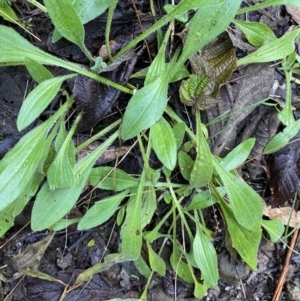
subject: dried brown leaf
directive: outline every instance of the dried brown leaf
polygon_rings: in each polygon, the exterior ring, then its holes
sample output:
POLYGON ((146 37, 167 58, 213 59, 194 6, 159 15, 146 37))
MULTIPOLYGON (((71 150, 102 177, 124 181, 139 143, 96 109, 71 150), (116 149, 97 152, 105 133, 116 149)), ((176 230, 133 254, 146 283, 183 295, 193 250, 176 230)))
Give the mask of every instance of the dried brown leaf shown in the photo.
POLYGON ((272 208, 271 206, 267 206, 264 202, 263 204, 263 214, 271 219, 279 219, 284 223, 282 224, 287 225, 294 228, 300 221, 300 212, 296 212, 290 207, 272 208))
POLYGON ((272 206, 276 207, 293 198, 293 197, 300 187, 300 168, 299 164, 300 160, 300 150, 299 133, 292 141, 283 148, 271 156, 268 165, 270 173, 270 178, 269 183, 272 193, 272 206))

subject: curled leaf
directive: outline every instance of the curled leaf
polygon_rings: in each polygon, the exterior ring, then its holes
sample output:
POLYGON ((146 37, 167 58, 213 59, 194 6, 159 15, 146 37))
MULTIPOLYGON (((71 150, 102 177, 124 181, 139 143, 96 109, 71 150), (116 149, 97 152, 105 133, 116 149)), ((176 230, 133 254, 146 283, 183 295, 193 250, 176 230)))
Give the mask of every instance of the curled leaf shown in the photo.
POLYGON ((199 109, 207 109, 216 103, 216 98, 220 88, 224 84, 229 80, 236 66, 235 50, 227 34, 222 34, 217 38, 189 58, 193 71, 198 75, 202 75, 202 77, 198 77, 198 81, 195 81, 195 76, 193 75, 189 78, 192 83, 188 84, 192 87, 187 87, 188 83, 183 82, 180 90, 186 91, 186 89, 198 92, 191 95, 195 100, 195 104, 190 100, 187 104, 187 100, 183 101, 184 92, 180 91, 181 101, 188 105, 193 105, 199 109), (194 85, 196 88, 192 89, 194 85))
MULTIPOLYGON (((209 78, 202 74, 197 74, 199 75, 192 74, 188 80, 186 80, 182 81, 179 92, 180 98, 183 103, 189 106, 193 105, 197 102, 201 95, 209 80, 209 78)), ((201 108, 205 110, 205 106, 201 108)))

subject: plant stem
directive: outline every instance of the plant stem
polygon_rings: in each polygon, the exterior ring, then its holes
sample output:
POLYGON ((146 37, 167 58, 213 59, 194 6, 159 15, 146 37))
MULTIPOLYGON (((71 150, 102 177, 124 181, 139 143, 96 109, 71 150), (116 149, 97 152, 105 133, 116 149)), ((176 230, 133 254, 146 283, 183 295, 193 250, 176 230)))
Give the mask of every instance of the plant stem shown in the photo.
POLYGON ((102 136, 103 136, 109 132, 123 121, 120 119, 119 119, 107 127, 103 130, 96 134, 86 141, 80 145, 76 148, 76 153, 77 153, 102 136))
POLYGON ((47 13, 47 11, 46 7, 41 4, 35 0, 27 0, 27 1, 35 6, 44 12, 47 13))

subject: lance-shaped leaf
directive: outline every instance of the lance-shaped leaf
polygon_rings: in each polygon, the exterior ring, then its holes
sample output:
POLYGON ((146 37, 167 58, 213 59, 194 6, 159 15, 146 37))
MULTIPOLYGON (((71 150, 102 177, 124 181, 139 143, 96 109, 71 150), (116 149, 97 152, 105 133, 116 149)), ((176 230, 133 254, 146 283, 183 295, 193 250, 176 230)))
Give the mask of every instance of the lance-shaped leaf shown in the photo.
POLYGON ((194 162, 192 158, 186 153, 182 151, 179 151, 178 154, 178 164, 180 168, 180 171, 182 175, 184 178, 185 179, 189 181, 191 176, 191 173, 193 169, 194 162))
POLYGON ((221 164, 224 168, 225 170, 229 171, 233 170, 237 168, 244 163, 250 154, 251 151, 255 143, 255 138, 251 138, 244 141, 237 146, 228 154, 222 159, 221 164))
POLYGON ((51 190, 48 182, 45 183, 39 192, 35 201, 32 212, 32 228, 36 231, 43 230, 49 228, 71 210, 71 209, 76 202, 83 190, 93 165, 97 159, 105 150, 118 136, 118 132, 116 132, 107 139, 103 144, 82 160, 75 165, 73 172, 75 176, 75 180, 73 186, 69 188, 51 190))
POLYGON ((262 227, 267 231, 270 236, 271 241, 274 243, 278 242, 283 234, 285 229, 283 222, 279 219, 274 219, 272 220, 263 220, 262 223, 262 227))
POLYGON ((136 92, 130 100, 125 112, 123 124, 121 130, 121 135, 124 140, 130 139, 138 134, 142 131, 149 128, 157 122, 161 117, 167 105, 168 98, 167 97, 168 83, 172 76, 171 73, 172 68, 174 68, 175 62, 179 55, 179 51, 176 51, 171 61, 168 65, 163 74, 159 76, 153 81, 149 84, 136 92))
POLYGON ((261 47, 254 52, 243 58, 238 60, 238 65, 248 64, 253 63, 260 63, 269 62, 285 58, 292 53, 295 49, 295 41, 300 33, 300 29, 298 28, 291 32, 261 47))
POLYGON ((183 0, 172 10, 165 16, 160 19, 152 26, 131 42, 124 47, 114 58, 114 60, 121 56, 126 52, 137 45, 140 41, 144 40, 147 36, 156 31, 164 25, 183 13, 193 9, 197 10, 198 18, 195 18, 191 25, 191 21, 190 23, 189 32, 191 32, 191 43, 188 49, 184 50, 177 68, 181 68, 182 64, 195 52, 217 36, 219 34, 225 30, 232 20, 237 11, 240 6, 241 0, 232 1, 228 0, 183 0))
POLYGON ((225 170, 220 164, 217 159, 213 157, 213 164, 216 172, 220 177, 228 196, 230 204, 230 208, 232 209, 234 216, 240 225, 251 231, 256 231, 260 230, 263 210, 262 202, 259 195, 247 184, 242 180, 238 178, 231 173, 225 170))
POLYGON ((240 225, 240 223, 236 220, 235 216, 228 206, 223 200, 219 202, 226 221, 227 229, 229 233, 232 245, 237 251, 244 261, 249 265, 251 269, 255 270, 257 267, 257 254, 259 245, 261 238, 262 231, 259 229, 255 231, 251 231, 240 225))
POLYGON ((93 168, 90 174, 89 179, 90 185, 97 187, 101 189, 116 191, 121 191, 130 188, 138 186, 139 180, 129 175, 125 172, 119 169, 107 166, 103 167, 99 167, 93 168))
POLYGON ((148 241, 146 241, 147 245, 147 251, 148 249, 150 267, 151 267, 153 271, 157 272, 160 276, 165 276, 166 272, 166 267, 165 263, 161 257, 155 253, 150 244, 148 241))
POLYGON ((285 127, 283 131, 277 134, 269 141, 264 150, 265 155, 266 154, 270 154, 275 152, 279 150, 285 146, 294 136, 296 136, 300 129, 300 120, 298 120, 292 124, 285 127))
POLYGON ((211 181, 213 170, 212 155, 208 143, 205 138, 203 133, 203 129, 204 125, 201 123, 199 110, 197 110, 196 113, 197 138, 196 141, 197 145, 196 146, 197 155, 193 167, 190 178, 190 184, 192 187, 199 188, 205 185, 211 181))
POLYGON ((21 138, 14 148, 8 152, 0 162, 0 211, 12 203, 24 190, 30 182, 40 163, 40 161, 44 156, 45 147, 47 143, 46 137, 49 129, 56 121, 71 105, 71 101, 68 101, 52 116, 48 120, 31 131, 21 138))
POLYGON ((53 56, 43 51, 36 47, 12 29, 2 25, 0 25, 0 65, 11 65, 24 64, 25 58, 34 58, 35 61, 41 64, 53 65, 68 69, 96 80, 97 81, 104 83, 126 93, 130 93, 132 91, 107 79, 99 76, 82 68, 81 65, 69 62, 66 61, 53 56))
POLYGON ((242 30, 246 37, 249 42, 253 45, 259 47, 264 45, 277 39, 277 38, 273 31, 266 25, 262 23, 258 22, 246 22, 234 19, 233 23, 236 25, 242 30))
POLYGON ((144 87, 136 92, 130 100, 127 107, 125 112, 124 119, 122 127, 122 138, 125 140, 129 139, 137 135, 137 134, 153 125, 157 121, 159 120, 163 113, 166 107, 167 103, 167 98, 168 80, 166 77, 160 76, 155 81, 144 87))
POLYGON ((178 275, 181 278, 188 283, 193 283, 193 275, 192 277, 191 271, 188 265, 185 261, 182 260, 182 255, 180 252, 179 247, 177 243, 174 243, 173 246, 173 251, 170 258, 170 263, 173 269, 178 275))
POLYGON ((71 187, 75 181, 73 172, 75 157, 75 147, 73 142, 72 137, 80 120, 81 116, 79 115, 75 121, 72 127, 58 152, 56 157, 49 167, 47 174, 49 185, 51 190, 58 188, 64 188, 71 187))
POLYGON ((197 229, 193 244, 193 252, 194 258, 200 270, 201 270, 202 278, 212 287, 216 286, 219 278, 218 271, 217 260, 217 256, 216 251, 213 245, 209 239, 202 231, 199 225, 196 223, 197 229))
POLYGON ((87 212, 82 218, 79 223, 78 226, 78 230, 91 229, 89 228, 95 227, 102 224, 108 220, 116 211, 119 205, 124 198, 128 195, 129 191, 130 190, 126 190, 118 194, 108 197, 95 203, 87 212))
POLYGON ((49 79, 44 81, 40 84, 32 91, 30 93, 26 98, 20 110, 17 120, 17 124, 19 131, 23 130, 25 128, 29 125, 41 114, 54 98, 58 92, 63 82, 64 81, 75 76, 75 73, 70 75, 62 76, 49 79))
POLYGON ((126 208, 126 217, 124 222, 122 226, 121 233, 122 242, 121 247, 122 252, 127 260, 136 260, 140 255, 142 244, 142 233, 141 210, 142 200, 145 187, 145 172, 143 172, 141 176, 140 183, 137 189, 135 188, 131 189, 131 198, 126 208))
POLYGON ((7 3, 3 3, 6 1, 1 1, 0 4, 0 16, 5 20, 10 21, 8 22, 18 23, 18 17, 12 8, 7 3))
POLYGON ((25 58, 24 61, 26 67, 28 71, 31 76, 36 82, 40 84, 42 82, 49 79, 53 78, 53 76, 51 72, 45 67, 41 64, 30 58, 25 58))
POLYGON ((162 117, 159 121, 154 124, 151 128, 151 142, 154 150, 157 156, 164 166, 171 170, 175 169, 176 160, 177 148, 175 136, 173 131, 169 123, 162 117))
POLYGON ((89 280, 92 276, 102 271, 104 271, 110 269, 114 264, 123 262, 128 261, 124 258, 123 254, 117 253, 107 255, 104 259, 104 262, 99 263, 86 270, 80 274, 79 275, 76 280, 75 285, 78 285, 84 282, 89 280))
POLYGON ((73 43, 79 46, 81 49, 90 60, 90 61, 94 61, 93 60, 88 50, 84 44, 85 31, 82 23, 71 1, 72 0, 43 0, 52 21, 55 26, 62 36, 73 43))
POLYGON ((14 209, 15 205, 15 202, 13 202, 4 209, 6 210, 1 210, 0 213, 0 238, 2 238, 5 234, 14 224, 14 220, 15 218, 13 214, 14 209))
POLYGON ((300 7, 300 2, 297 0, 267 0, 260 3, 256 4, 252 6, 246 7, 238 11, 238 14, 241 14, 247 12, 261 9, 266 7, 278 5, 292 5, 300 7))

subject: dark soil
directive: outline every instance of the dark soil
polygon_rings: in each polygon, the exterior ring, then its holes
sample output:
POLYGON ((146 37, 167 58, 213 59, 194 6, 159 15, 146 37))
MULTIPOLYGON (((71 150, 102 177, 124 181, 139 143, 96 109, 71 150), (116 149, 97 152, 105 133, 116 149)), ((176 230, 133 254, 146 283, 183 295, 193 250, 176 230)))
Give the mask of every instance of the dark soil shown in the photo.
MULTIPOLYGON (((119 229, 115 224, 115 217, 102 226, 86 231, 78 231, 75 226, 68 227, 65 231, 56 232, 47 249, 43 250, 49 233, 32 233, 30 229, 31 203, 21 215, 17 217, 14 227, 0 241, 0 300, 49 300, 58 301, 64 295, 64 300, 107 300, 115 298, 126 299, 139 299, 148 280, 139 274, 132 263, 116 264, 107 270, 97 274, 83 284, 69 291, 65 290, 67 283, 71 287, 79 274, 101 261, 105 255, 118 252, 119 240, 119 229), (40 275, 27 276, 18 272, 24 262, 31 261, 40 271, 54 278, 43 281, 40 275)), ((225 246, 224 227, 220 213, 211 209, 204 213, 210 226, 218 232, 215 243, 218 253, 220 280, 217 287, 209 291, 203 301, 248 300, 271 300, 278 279, 282 268, 287 248, 283 243, 274 244, 269 241, 267 235, 263 240, 259 249, 257 271, 250 271, 239 259, 233 260, 225 246)), ((268 202, 271 193, 265 172, 269 168, 277 173, 283 168, 275 169, 276 157, 267 158, 260 155, 265 145, 280 129, 274 106, 265 106, 261 105, 244 110, 241 114, 230 116, 220 122, 208 127, 212 138, 211 147, 215 155, 223 156, 236 145, 249 137, 255 137, 257 142, 251 155, 253 159, 239 171, 268 202)), ((284 99, 285 95, 284 78, 279 70, 269 64, 260 64, 237 69, 230 82, 222 87, 218 99, 218 104, 204 112, 202 117, 207 123, 228 110, 235 111, 275 94, 284 99)), ((121 116, 129 97, 114 89, 78 75, 75 81, 69 81, 66 87, 75 97, 76 110, 85 112, 77 134, 77 139, 84 139, 99 128, 103 128, 121 116)), ((36 85, 23 66, 0 67, 0 159, 26 132, 18 132, 16 125, 16 117, 24 98, 36 85)), ((1 24, 13 27, 40 48, 71 61, 87 64, 85 57, 78 47, 63 39, 53 45, 51 41, 53 27, 47 15, 25 3, 17 1, 13 6, 23 20, 28 20, 33 33, 40 38, 40 43, 34 40, 21 29, 2 20, 1 24)), ((119 1, 110 37, 114 42, 113 51, 117 51, 141 32, 131 1, 119 1)), ((165 278, 155 275, 149 287, 148 300, 196 300, 193 296, 193 287, 176 278, 170 267, 165 278)), ((142 43, 134 53, 114 70, 105 72, 104 76, 122 85, 127 83, 131 74, 148 66, 149 55, 142 43)), ((248 14, 250 21, 260 21, 272 28, 277 36, 283 35, 293 22, 285 7, 281 6, 248 14)), ((298 241, 289 264, 289 269, 281 300, 300 300, 299 284, 300 280, 300 247, 298 241)), ((96 56, 104 41, 106 13, 86 25, 86 44, 92 54, 96 56)), ((76 208, 69 213, 69 218, 82 217, 90 201, 105 196, 105 191, 97 190, 91 193, 85 192, 76 208)), ((141 174, 140 155, 137 149, 133 149, 119 167, 131 174, 141 174)), ((239 57, 245 55, 253 49, 242 38, 237 30, 230 29, 231 40, 236 41, 236 52, 239 57), (237 46, 238 42, 243 42, 243 46, 237 46)), ((193 116, 190 110, 186 116, 178 99, 178 86, 174 84, 170 89, 173 96, 171 103, 182 119, 194 123, 193 116)), ((143 31, 154 23, 149 14, 148 1, 136 1, 137 9, 142 13, 143 31)), ((63 96, 59 95, 46 110, 37 122, 41 122, 56 110, 63 96)), ((106 158, 97 164, 114 164, 116 157, 112 147, 106 158)), ((155 36, 148 38, 149 51, 153 58, 156 54, 155 36)), ((293 85, 293 98, 297 116, 297 100, 299 100, 299 85, 293 85)), ((298 156, 298 147, 286 151, 288 158, 298 156)), ((162 255, 169 266, 170 251, 168 245, 162 255)), ((52 74, 61 74, 67 71, 51 67, 52 74)), ((156 6, 158 17, 163 10, 161 3, 156 6)), ((142 82, 130 80, 130 83, 141 86, 142 82)), ((294 187, 299 188, 299 176, 294 187)), ((162 207, 157 214, 164 214, 162 207)), ((125 144, 124 153, 129 149, 125 144)), ((153 157, 153 165, 158 164, 153 157)))

